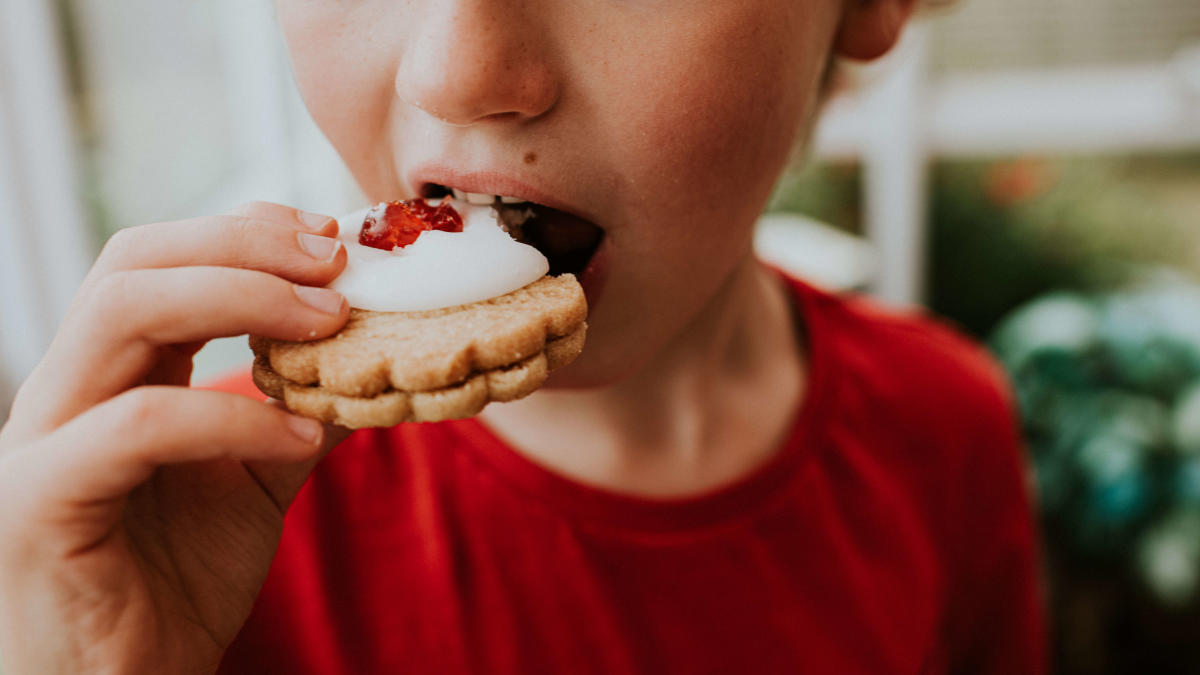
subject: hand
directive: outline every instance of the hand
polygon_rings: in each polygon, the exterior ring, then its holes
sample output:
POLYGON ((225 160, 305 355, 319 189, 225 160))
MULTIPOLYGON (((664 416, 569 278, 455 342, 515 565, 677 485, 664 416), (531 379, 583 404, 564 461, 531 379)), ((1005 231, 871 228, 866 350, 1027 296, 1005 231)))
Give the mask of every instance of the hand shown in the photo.
POLYGON ((249 613, 279 542, 283 514, 315 463, 347 432, 287 413, 273 405, 230 394, 188 389, 192 356, 208 339, 251 332, 281 339, 302 340, 328 336, 345 324, 349 310, 342 296, 321 287, 343 270, 347 254, 335 238, 335 221, 273 204, 252 204, 231 215, 144 226, 120 232, 109 241, 80 290, 44 360, 19 391, 8 423, 0 432, 0 670, 6 674, 211 672, 249 613))

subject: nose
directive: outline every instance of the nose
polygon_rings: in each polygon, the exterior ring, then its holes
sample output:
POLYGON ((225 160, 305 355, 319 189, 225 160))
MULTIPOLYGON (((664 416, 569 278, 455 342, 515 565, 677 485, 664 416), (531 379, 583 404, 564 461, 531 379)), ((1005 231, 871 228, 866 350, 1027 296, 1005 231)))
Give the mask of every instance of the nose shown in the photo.
POLYGON ((395 80, 396 93, 403 101, 449 124, 463 127, 490 119, 528 119, 544 115, 558 101, 560 84, 549 58, 550 45, 538 37, 542 32, 522 18, 521 7, 530 3, 504 0, 424 0, 419 3, 425 11, 402 56, 395 80))

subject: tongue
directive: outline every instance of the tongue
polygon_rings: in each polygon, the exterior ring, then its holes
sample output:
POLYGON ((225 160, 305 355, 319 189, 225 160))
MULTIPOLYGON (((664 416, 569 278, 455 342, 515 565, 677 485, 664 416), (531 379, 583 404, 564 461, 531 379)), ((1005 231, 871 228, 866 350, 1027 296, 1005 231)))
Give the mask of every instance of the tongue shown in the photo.
POLYGON ((567 272, 579 275, 587 264, 603 236, 603 231, 592 223, 555 209, 538 205, 522 205, 521 209, 531 209, 534 215, 522 224, 523 240, 543 253, 549 261, 551 276, 567 272))

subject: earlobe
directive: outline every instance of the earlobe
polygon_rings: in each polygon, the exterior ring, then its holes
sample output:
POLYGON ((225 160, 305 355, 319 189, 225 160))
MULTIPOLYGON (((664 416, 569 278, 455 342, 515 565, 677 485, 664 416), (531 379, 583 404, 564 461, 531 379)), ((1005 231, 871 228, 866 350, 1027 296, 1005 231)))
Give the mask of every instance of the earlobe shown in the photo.
POLYGON ((835 41, 835 53, 844 57, 859 60, 872 60, 888 52, 896 43, 915 6, 915 0, 845 0, 842 19, 835 41))

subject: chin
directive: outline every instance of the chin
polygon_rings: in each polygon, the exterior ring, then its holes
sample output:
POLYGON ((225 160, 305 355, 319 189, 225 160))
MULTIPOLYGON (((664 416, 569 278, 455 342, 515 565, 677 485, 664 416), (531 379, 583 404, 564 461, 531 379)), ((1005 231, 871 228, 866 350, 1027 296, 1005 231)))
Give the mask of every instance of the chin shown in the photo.
POLYGON ((551 373, 542 390, 578 390, 604 388, 618 384, 636 373, 643 359, 634 354, 620 341, 605 341, 599 336, 591 345, 585 343, 582 353, 571 363, 551 373))
POLYGON ((653 348, 654 341, 646 338, 645 334, 639 332, 634 337, 634 331, 604 332, 589 327, 589 335, 581 353, 573 362, 551 373, 544 388, 560 390, 605 388, 620 384, 636 376, 663 356, 662 352, 653 348))

